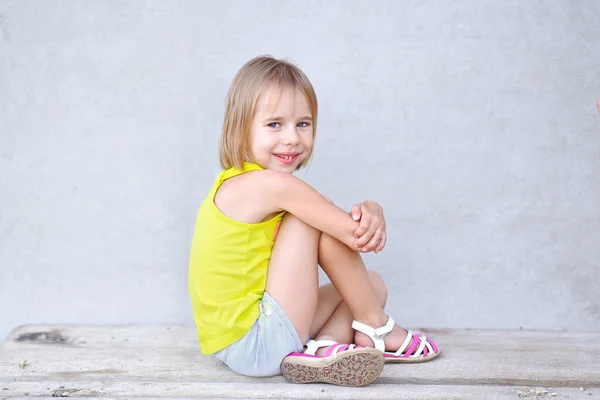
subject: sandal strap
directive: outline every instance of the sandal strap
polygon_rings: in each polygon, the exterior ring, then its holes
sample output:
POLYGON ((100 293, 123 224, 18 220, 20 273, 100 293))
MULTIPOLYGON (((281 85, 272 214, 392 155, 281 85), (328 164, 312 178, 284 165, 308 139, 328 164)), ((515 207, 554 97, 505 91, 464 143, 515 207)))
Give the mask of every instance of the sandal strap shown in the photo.
POLYGON ((409 330, 406 339, 400 347, 393 355, 398 357, 409 358, 416 358, 422 355, 426 356, 430 353, 437 353, 437 347, 435 348, 430 342, 425 335, 419 336, 409 330), (412 339, 414 339, 411 346, 408 346, 412 339))
POLYGON ((424 335, 423 335, 419 337, 421 344, 417 350, 411 357, 415 358, 421 356, 422 353, 425 357, 426 356, 430 353, 435 353, 438 351, 432 346, 432 342, 424 335))
POLYGON ((337 344, 329 347, 330 348, 326 351, 325 356, 326 357, 337 354, 340 352, 348 350, 352 350, 358 347, 354 344, 337 344))
POLYGON ((420 339, 420 345, 413 355, 411 356, 416 357, 417 357, 421 355, 423 352, 423 350, 428 343, 427 340, 428 339, 424 336, 422 336, 418 339, 420 339))
POLYGON ((408 330, 407 333, 407 335, 403 343, 402 344, 394 354, 394 355, 399 356, 405 351, 414 335, 412 331, 408 330))
POLYGON ((332 347, 338 344, 337 342, 329 340, 323 340, 317 341, 313 340, 309 340, 306 344, 307 349, 303 352, 306 354, 314 356, 319 348, 327 346, 332 347))
POLYGON ((370 326, 355 320, 352 323, 352 328, 370 337, 373 342, 376 349, 382 352, 386 351, 385 350, 384 337, 394 329, 395 323, 392 317, 388 316, 388 320, 386 325, 378 328, 374 328, 370 326))
POLYGON ((354 344, 338 344, 337 342, 329 340, 323 340, 317 341, 313 340, 309 340, 306 344, 306 349, 304 352, 304 354, 315 356, 318 349, 324 347, 328 347, 324 357, 326 357, 337 354, 342 351, 354 349, 358 347, 354 344))

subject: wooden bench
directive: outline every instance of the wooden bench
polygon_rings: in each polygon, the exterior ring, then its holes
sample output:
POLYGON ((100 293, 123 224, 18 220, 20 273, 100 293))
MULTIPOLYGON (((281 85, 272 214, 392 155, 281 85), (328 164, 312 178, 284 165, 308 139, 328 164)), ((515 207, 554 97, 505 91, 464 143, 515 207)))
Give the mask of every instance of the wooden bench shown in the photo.
POLYGON ((428 363, 409 365, 388 365, 376 383, 362 388, 348 388, 322 384, 300 385, 289 384, 281 377, 255 379, 237 375, 212 357, 205 357, 200 354, 193 326, 134 326, 24 326, 16 329, 0 347, 0 400, 13 397, 164 398, 302 398, 421 399, 444 398, 521 399, 563 398, 600 399, 600 333, 547 332, 539 331, 419 330, 433 336, 445 350, 438 359, 428 363))

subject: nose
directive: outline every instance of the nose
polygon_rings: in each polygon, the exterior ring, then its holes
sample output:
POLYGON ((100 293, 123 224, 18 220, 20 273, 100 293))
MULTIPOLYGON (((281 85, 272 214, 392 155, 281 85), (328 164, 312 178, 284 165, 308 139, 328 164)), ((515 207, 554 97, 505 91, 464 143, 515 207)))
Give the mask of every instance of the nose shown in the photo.
POLYGON ((298 144, 300 140, 299 135, 297 131, 296 126, 292 126, 287 128, 283 131, 283 134, 282 141, 284 145, 294 145, 298 144))

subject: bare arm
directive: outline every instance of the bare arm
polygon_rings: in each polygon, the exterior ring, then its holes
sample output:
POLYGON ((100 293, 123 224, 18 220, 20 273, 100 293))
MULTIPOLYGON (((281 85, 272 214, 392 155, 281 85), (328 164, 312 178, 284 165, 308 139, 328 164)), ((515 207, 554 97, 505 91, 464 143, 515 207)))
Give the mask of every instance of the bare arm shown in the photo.
POLYGON ((348 213, 335 205, 308 184, 292 175, 270 171, 264 171, 264 179, 261 179, 265 197, 269 203, 269 207, 276 211, 284 210, 292 214, 307 224, 339 240, 355 251, 359 250, 354 244, 357 239, 354 234, 359 225, 348 213))

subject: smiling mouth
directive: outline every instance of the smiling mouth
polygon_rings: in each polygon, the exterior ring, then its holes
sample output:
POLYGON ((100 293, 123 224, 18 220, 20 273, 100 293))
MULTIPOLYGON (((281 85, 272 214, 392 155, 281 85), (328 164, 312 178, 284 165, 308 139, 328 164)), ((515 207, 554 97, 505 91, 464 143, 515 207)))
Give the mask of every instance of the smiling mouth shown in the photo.
POLYGON ((291 163, 297 159, 299 157, 300 153, 278 153, 273 155, 281 161, 287 164, 291 163))

